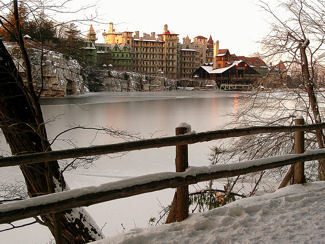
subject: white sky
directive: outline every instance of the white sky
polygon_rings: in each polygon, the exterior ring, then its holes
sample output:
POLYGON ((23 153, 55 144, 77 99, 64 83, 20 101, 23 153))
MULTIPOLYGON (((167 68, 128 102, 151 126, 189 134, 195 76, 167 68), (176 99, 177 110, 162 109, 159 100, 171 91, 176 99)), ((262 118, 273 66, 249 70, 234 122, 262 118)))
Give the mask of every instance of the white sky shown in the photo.
MULTIPOLYGON (((93 23, 99 41, 102 41, 102 33, 104 29, 108 30, 108 26, 108 22, 114 22, 116 31, 134 31, 139 30, 140 34, 153 32, 162 33, 164 24, 168 24, 169 30, 179 34, 180 42, 187 34, 192 39, 196 36, 201 35, 207 37, 211 34, 213 39, 220 41, 220 48, 229 48, 230 52, 239 55, 249 55, 260 50, 260 45, 256 42, 263 38, 268 32, 269 26, 265 18, 266 15, 257 4, 259 0, 213 0, 197 1, 189 0, 185 1, 181 0, 164 0, 160 1, 148 0, 134 0, 112 1, 98 0, 96 11, 99 16, 98 20, 107 24, 101 25, 93 23)), ((83 4, 81 3, 89 4, 93 1, 81 0, 74 3, 83 4)), ((83 31, 88 30, 89 27, 81 27, 83 31)))

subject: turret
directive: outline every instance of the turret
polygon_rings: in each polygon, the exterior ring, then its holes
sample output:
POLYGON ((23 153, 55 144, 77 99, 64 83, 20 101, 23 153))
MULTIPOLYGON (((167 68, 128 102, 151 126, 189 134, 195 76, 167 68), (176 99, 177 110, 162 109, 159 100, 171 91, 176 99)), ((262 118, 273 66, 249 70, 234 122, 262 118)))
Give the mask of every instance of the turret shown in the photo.
POLYGON ((86 39, 90 41, 95 41, 97 40, 96 35, 96 34, 92 25, 90 25, 90 28, 88 32, 87 37, 86 39))
POLYGON ((211 34, 210 36, 207 43, 207 47, 212 49, 213 47, 213 40, 211 34))

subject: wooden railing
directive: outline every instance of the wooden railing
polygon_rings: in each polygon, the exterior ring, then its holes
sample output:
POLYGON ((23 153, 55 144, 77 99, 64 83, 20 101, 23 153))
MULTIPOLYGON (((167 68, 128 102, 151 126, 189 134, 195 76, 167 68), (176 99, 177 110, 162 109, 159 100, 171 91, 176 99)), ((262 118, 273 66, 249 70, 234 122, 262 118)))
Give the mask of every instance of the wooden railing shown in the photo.
MULTIPOLYGON (((169 218, 169 222, 180 221, 186 218, 188 214, 188 192, 187 188, 189 184, 221 178, 236 176, 268 169, 294 164, 291 177, 303 179, 303 162, 325 158, 325 149, 320 149, 303 153, 297 149, 296 154, 275 157, 249 161, 226 165, 218 165, 207 167, 191 167, 187 168, 187 145, 199 142, 209 141, 218 139, 265 133, 296 132, 296 137, 295 145, 302 144, 304 131, 322 130, 325 126, 325 123, 309 125, 300 125, 290 126, 255 127, 205 132, 194 134, 186 134, 186 128, 177 128, 178 134, 183 134, 177 136, 129 142, 85 148, 73 149, 0 158, 0 167, 48 161, 83 156, 88 156, 144 149, 171 146, 177 146, 176 164, 177 172, 172 172, 153 174, 105 184, 95 187, 89 187, 51 194, 20 201, 6 204, 0 205, 0 223, 6 223, 30 217, 52 213, 61 212, 73 208, 83 206, 87 206, 98 203, 164 189, 178 187, 178 193, 176 193, 169 218)), ((294 183, 301 183, 299 180, 294 183)))

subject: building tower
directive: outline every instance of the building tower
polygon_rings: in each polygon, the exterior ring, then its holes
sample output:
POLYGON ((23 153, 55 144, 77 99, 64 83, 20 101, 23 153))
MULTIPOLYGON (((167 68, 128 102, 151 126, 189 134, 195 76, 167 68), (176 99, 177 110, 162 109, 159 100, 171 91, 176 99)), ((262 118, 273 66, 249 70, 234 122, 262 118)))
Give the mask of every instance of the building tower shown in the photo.
POLYGON ((168 30, 168 25, 166 23, 164 26, 164 34, 167 34, 168 30))
POLYGON ((209 49, 213 49, 213 40, 211 34, 210 36, 207 43, 207 48, 209 49))
POLYGON ((86 40, 87 39, 88 41, 92 41, 95 42, 97 40, 96 35, 96 34, 92 25, 90 25, 90 28, 88 32, 86 40))
POLYGON ((110 22, 109 25, 109 33, 111 33, 115 32, 113 22, 110 22))
POLYGON ((213 44, 214 42, 211 35, 210 36, 207 42, 206 58, 206 62, 209 63, 213 63, 213 46, 214 46, 213 44))
POLYGON ((213 69, 216 69, 217 67, 217 56, 219 53, 219 41, 215 41, 213 44, 213 69))
POLYGON ((171 78, 175 78, 177 77, 178 67, 178 57, 177 53, 178 41, 178 34, 172 33, 168 30, 168 26, 166 23, 164 26, 164 33, 159 35, 160 36, 159 40, 163 41, 163 58, 162 62, 163 66, 163 70, 162 70, 166 76, 171 78))

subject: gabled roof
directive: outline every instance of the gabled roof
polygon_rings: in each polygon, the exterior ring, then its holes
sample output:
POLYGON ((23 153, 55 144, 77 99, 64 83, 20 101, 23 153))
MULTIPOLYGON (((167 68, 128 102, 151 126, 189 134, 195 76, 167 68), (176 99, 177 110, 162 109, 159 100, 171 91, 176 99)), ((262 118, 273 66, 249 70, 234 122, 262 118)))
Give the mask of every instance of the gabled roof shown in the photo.
POLYGON ((224 56, 227 54, 231 55, 230 54, 230 53, 228 49, 219 49, 219 51, 217 55, 215 56, 219 57, 224 56))
POLYGON ((236 61, 231 64, 230 66, 222 68, 214 69, 213 70, 213 66, 201 66, 201 68, 205 70, 207 73, 212 74, 221 74, 235 66, 239 64, 244 61, 239 60, 241 61, 236 61))
POLYGON ((248 64, 244 61, 240 60, 239 61, 235 61, 230 65, 226 67, 222 68, 213 69, 213 66, 209 65, 205 65, 196 70, 195 73, 202 69, 210 75, 220 75, 231 70, 232 69, 236 69, 240 67, 246 67, 246 69, 245 73, 250 74, 260 74, 248 64))
POLYGON ((249 65, 257 67, 267 66, 265 62, 259 57, 249 57, 241 56, 237 56, 237 60, 242 60, 246 61, 249 65))
POLYGON ((218 55, 219 54, 226 54, 228 52, 230 55, 229 49, 219 49, 218 55))

